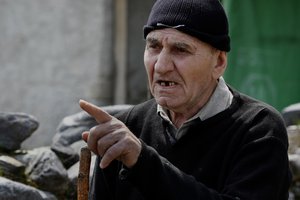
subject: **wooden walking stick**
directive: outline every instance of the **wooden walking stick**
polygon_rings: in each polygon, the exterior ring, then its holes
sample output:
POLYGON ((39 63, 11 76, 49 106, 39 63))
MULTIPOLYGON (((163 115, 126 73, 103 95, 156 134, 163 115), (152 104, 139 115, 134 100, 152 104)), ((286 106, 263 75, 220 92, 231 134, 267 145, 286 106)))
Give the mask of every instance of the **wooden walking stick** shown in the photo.
POLYGON ((88 200, 89 186, 89 177, 91 158, 91 152, 88 148, 87 146, 81 148, 79 166, 79 170, 77 184, 77 200, 88 200))

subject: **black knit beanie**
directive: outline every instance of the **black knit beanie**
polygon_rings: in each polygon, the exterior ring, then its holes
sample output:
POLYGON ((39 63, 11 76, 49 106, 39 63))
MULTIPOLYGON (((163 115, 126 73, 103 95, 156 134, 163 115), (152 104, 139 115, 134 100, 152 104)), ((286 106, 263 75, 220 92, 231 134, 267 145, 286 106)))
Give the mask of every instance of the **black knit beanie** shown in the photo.
POLYGON ((148 33, 156 29, 171 27, 190 35, 195 37, 202 41, 207 43, 220 50, 225 51, 230 51, 230 38, 228 34, 228 22, 226 14, 219 0, 157 0, 153 6, 146 25, 144 27, 144 39, 148 34, 148 33))

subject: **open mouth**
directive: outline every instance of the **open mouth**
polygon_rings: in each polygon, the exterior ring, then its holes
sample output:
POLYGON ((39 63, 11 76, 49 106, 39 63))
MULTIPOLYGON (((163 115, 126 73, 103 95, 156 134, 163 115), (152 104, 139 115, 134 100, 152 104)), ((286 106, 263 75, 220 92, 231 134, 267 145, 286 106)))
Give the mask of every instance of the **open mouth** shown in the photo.
POLYGON ((163 87, 167 86, 167 87, 171 86, 175 86, 177 84, 175 82, 171 81, 158 81, 158 82, 160 86, 165 86, 163 87))

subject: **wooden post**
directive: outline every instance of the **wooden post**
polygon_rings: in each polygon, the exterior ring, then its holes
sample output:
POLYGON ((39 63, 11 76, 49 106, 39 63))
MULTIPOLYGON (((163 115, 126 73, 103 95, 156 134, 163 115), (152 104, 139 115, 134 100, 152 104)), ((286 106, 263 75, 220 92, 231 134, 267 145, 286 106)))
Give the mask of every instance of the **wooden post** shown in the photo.
POLYGON ((82 147, 81 150, 80 155, 79 170, 77 184, 77 199, 80 200, 88 200, 89 188, 89 177, 91 158, 91 151, 87 148, 89 147, 82 147))
POLYGON ((125 104, 127 99, 127 73, 127 63, 128 43, 127 45, 128 38, 127 31, 128 25, 127 8, 128 0, 115 0, 114 11, 114 42, 114 47, 115 69, 115 79, 114 86, 115 84, 114 93, 114 99, 113 104, 125 104))

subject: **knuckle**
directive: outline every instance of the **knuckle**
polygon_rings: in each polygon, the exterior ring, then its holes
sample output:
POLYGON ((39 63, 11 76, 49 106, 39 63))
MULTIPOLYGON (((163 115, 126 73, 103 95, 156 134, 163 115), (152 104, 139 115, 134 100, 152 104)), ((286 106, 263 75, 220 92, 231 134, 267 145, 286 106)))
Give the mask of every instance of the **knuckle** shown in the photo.
POLYGON ((91 128, 90 129, 91 134, 93 131, 94 133, 97 127, 98 126, 96 126, 94 126, 91 128))
POLYGON ((104 159, 111 161, 117 158, 118 157, 117 150, 116 152, 115 148, 112 147, 108 149, 107 150, 103 156, 104 157, 106 158, 104 159))
POLYGON ((123 124, 118 121, 114 120, 110 123, 111 130, 112 129, 113 130, 117 130, 122 129, 123 125, 123 124))

